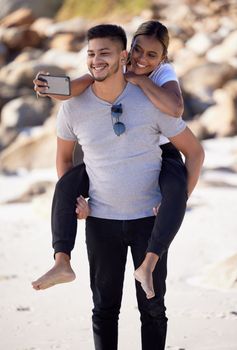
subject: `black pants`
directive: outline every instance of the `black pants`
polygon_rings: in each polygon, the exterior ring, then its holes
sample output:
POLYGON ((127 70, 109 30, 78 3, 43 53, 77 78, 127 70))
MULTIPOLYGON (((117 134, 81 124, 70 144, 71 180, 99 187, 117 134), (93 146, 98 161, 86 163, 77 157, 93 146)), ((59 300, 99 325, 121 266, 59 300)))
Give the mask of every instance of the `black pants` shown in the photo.
MULTIPOLYGON (((94 306, 92 319, 95 348, 97 350, 117 350, 118 332, 118 321, 121 303, 125 268, 128 248, 130 246, 135 269, 139 266, 144 259, 148 242, 154 223, 155 218, 151 217, 133 220, 111 220, 88 217, 86 221, 86 239, 90 269, 90 277, 94 306)), ((148 300, 139 283, 136 282, 136 292, 138 307, 141 317, 141 326, 142 350, 164 350, 166 337, 167 323, 167 319, 165 313, 164 297, 166 289, 165 283, 167 272, 167 251, 158 262, 153 273, 154 288, 156 295, 153 299, 148 300)), ((129 349, 129 338, 127 348, 129 349)))
MULTIPOLYGON (((161 257, 164 252, 166 252, 170 244, 178 231, 183 219, 185 213, 187 197, 187 178, 186 169, 184 165, 180 154, 172 144, 169 143, 162 146, 162 166, 159 178, 159 183, 162 195, 162 202, 157 215, 151 237, 148 246, 147 251, 156 253, 161 257)), ((53 246, 55 253, 60 252, 64 252, 70 256, 72 250, 74 246, 77 228, 77 219, 75 211, 76 205, 76 199, 81 193, 84 197, 88 197, 89 181, 84 164, 80 164, 69 171, 60 179, 56 185, 52 207, 52 226, 53 246)))

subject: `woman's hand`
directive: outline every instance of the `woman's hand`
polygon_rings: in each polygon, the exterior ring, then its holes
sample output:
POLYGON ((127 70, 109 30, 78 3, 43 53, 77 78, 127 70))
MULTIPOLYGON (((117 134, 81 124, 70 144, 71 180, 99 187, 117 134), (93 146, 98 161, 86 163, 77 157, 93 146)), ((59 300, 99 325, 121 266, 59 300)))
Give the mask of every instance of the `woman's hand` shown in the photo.
POLYGON ((156 217, 157 216, 159 209, 159 208, 161 204, 158 204, 157 206, 153 208, 153 213, 156 217))
POLYGON ((85 219, 89 216, 90 212, 90 209, 88 203, 84 197, 82 196, 81 196, 77 198, 76 209, 77 218, 80 219, 85 219))
POLYGON ((48 84, 47 81, 43 81, 39 79, 39 76, 42 74, 46 75, 50 75, 50 73, 41 71, 39 72, 38 72, 34 80, 33 79, 34 86, 34 90, 38 96, 44 97, 49 96, 47 93, 48 88, 48 84))
POLYGON ((129 71, 125 73, 124 76, 126 80, 127 81, 135 85, 139 85, 139 83, 141 80, 143 76, 142 75, 138 75, 132 72, 133 71, 129 71))

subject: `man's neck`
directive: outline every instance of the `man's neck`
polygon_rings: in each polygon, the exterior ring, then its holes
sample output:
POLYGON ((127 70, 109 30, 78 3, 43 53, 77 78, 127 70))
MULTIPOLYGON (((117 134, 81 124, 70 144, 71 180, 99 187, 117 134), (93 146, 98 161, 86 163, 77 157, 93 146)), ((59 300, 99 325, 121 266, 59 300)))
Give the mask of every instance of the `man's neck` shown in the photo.
POLYGON ((111 77, 102 82, 96 81, 92 84, 92 89, 95 95, 101 99, 106 101, 110 103, 114 103, 114 102, 121 94, 125 88, 127 84, 123 76, 119 79, 114 79, 114 77, 111 77))

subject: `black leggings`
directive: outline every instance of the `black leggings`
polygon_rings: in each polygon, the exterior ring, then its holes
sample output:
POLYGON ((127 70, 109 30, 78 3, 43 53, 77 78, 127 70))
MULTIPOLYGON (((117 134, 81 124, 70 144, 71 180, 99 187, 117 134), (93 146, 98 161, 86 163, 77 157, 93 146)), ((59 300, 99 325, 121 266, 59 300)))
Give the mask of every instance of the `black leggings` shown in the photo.
MULTIPOLYGON (((147 252, 155 252, 160 258, 164 252, 166 252, 169 246, 179 229, 185 213, 187 197, 187 172, 181 156, 177 149, 170 143, 161 146, 162 152, 162 166, 159 178, 159 183, 162 196, 162 200, 154 225, 150 240, 148 245, 147 252)), ((52 206, 52 215, 51 219, 53 248, 55 253, 62 252, 70 255, 75 243, 77 227, 76 204, 76 200, 79 195, 88 198, 89 182, 84 163, 76 166, 63 175, 57 183, 55 189, 52 206)))

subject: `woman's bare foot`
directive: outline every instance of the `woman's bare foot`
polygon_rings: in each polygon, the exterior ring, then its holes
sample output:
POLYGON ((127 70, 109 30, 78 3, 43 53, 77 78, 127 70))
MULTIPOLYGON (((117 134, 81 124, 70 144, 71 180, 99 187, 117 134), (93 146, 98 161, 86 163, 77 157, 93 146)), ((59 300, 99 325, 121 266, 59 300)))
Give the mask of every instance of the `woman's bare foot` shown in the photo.
POLYGON ((141 265, 134 273, 134 276, 137 281, 141 283, 141 286, 146 294, 147 299, 149 299, 155 296, 153 284, 152 272, 150 271, 145 270, 141 265))
POLYGON ((70 265, 70 259, 68 255, 63 253, 57 253, 55 256, 55 263, 54 267, 45 274, 35 281, 32 282, 32 285, 35 290, 43 290, 53 286, 57 284, 65 283, 73 281, 76 277, 76 276, 70 265))
POLYGON ((141 283, 141 286, 146 294, 147 299, 152 299, 155 295, 153 283, 153 278, 152 274, 154 270, 156 264, 159 258, 157 254, 151 253, 147 253, 145 258, 142 264, 135 270, 134 275, 134 276, 137 281, 141 283))

